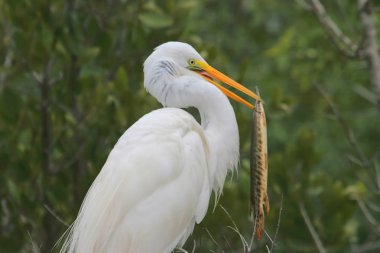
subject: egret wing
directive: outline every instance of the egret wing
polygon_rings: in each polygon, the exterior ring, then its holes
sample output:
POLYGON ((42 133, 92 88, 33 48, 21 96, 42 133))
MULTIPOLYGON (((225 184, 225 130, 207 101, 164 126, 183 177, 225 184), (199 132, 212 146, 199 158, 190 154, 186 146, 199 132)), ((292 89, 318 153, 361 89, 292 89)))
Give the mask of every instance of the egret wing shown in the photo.
POLYGON ((195 221, 200 222, 206 214, 210 193, 209 171, 207 157, 207 143, 201 128, 191 115, 180 109, 168 108, 155 111, 146 115, 125 132, 111 152, 104 166, 92 185, 86 196, 77 219, 70 232, 66 246, 67 252, 102 252, 159 253, 170 252, 175 246, 184 242, 192 231, 195 221))

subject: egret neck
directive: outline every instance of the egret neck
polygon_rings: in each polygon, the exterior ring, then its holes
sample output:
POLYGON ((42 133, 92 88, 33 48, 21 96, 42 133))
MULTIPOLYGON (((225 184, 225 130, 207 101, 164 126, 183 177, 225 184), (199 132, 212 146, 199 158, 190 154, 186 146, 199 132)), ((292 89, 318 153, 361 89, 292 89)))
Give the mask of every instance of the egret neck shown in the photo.
POLYGON ((207 85, 207 88, 203 87, 202 92, 200 96, 203 101, 195 106, 199 111, 201 118, 201 127, 204 129, 206 137, 209 143, 211 160, 210 159, 211 178, 214 192, 219 195, 223 187, 224 181, 228 170, 232 168, 236 168, 239 157, 239 143, 238 126, 236 120, 234 111, 227 97, 217 88, 211 85, 207 85))

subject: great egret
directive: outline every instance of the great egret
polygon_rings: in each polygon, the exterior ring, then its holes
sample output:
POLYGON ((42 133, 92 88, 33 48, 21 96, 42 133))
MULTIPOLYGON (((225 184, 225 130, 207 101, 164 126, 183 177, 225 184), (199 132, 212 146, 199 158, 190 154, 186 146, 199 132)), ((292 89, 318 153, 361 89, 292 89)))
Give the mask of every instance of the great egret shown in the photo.
POLYGON ((109 155, 105 164, 90 188, 83 202, 77 218, 67 232, 61 252, 96 253, 100 252, 119 253, 169 253, 176 247, 181 247, 193 230, 195 223, 200 223, 205 216, 212 190, 218 196, 222 189, 227 172, 237 166, 239 155, 239 144, 238 129, 233 108, 224 94, 252 108, 250 103, 215 82, 215 78, 234 87, 255 99, 260 99, 257 95, 213 68, 190 45, 179 42, 168 42, 157 47, 144 63, 144 86, 165 108, 153 111, 144 116, 129 128, 120 138, 109 155), (180 108, 194 107, 198 109, 201 117, 201 125, 188 113, 180 108))

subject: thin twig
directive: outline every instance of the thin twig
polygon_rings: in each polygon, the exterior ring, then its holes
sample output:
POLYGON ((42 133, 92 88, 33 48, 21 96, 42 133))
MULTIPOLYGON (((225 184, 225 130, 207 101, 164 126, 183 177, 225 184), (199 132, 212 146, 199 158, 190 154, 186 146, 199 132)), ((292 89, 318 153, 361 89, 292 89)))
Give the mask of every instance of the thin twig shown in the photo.
POLYGON ((224 234, 223 237, 225 241, 225 242, 229 248, 232 248, 230 241, 224 234))
POLYGON ((40 253, 40 250, 37 245, 33 240, 31 235, 29 231, 27 231, 30 241, 32 245, 32 249, 33 253, 40 253))
POLYGON ((224 251, 217 241, 215 239, 207 228, 204 228, 205 230, 208 234, 211 239, 215 244, 221 251, 222 252, 224 253, 224 251))
POLYGON ((193 246, 192 253, 195 253, 196 245, 196 240, 193 240, 193 246))
POLYGON ((299 208, 302 216, 309 231, 320 253, 327 253, 327 252, 322 243, 318 234, 313 225, 305 208, 303 202, 299 203, 299 208))
POLYGON ((69 227, 69 224, 68 224, 55 213, 48 205, 44 204, 43 203, 44 208, 54 217, 61 223, 67 227, 69 227))
POLYGON ((352 246, 351 252, 356 253, 360 253, 369 252, 367 251, 374 252, 372 251, 380 247, 380 241, 370 241, 362 245, 357 245, 353 247, 352 246))
POLYGON ((380 213, 380 206, 372 202, 368 202, 366 203, 369 208, 373 211, 379 213, 380 213))
POLYGON ((380 235, 380 226, 376 219, 375 218, 371 213, 365 204, 364 201, 359 198, 355 198, 362 212, 370 224, 373 226, 376 233, 380 235))
POLYGON ((270 241, 272 245, 274 241, 266 230, 264 228, 264 233, 268 238, 270 241))
POLYGON ((249 252, 251 250, 248 244, 248 243, 237 227, 228 226, 226 227, 232 230, 237 233, 237 234, 239 237, 242 243, 244 252, 249 252))
POLYGON ((220 206, 222 209, 226 214, 232 223, 233 224, 233 228, 232 226, 226 226, 237 233, 241 241, 243 246, 244 252, 249 252, 251 249, 246 240, 239 230, 238 226, 232 218, 232 217, 226 209, 221 205, 220 206))
POLYGON ((194 244, 192 252, 189 252, 182 248, 177 248, 173 251, 175 252, 190 253, 194 253, 195 247, 195 241, 194 239, 194 244))
POLYGON ((308 4, 309 0, 296 0, 296 3, 300 5, 303 9, 305 9, 309 11, 312 11, 312 7, 309 3, 308 4))
MULTIPOLYGON (((337 120, 344 132, 349 143, 351 147, 358 157, 359 161, 360 159, 361 165, 365 168, 369 168, 369 173, 371 174, 371 178, 374 179, 376 178, 375 173, 375 169, 370 161, 365 155, 364 153, 359 146, 355 136, 353 132, 344 119, 341 114, 339 110, 335 104, 326 92, 319 84, 315 83, 314 84, 314 85, 318 90, 325 100, 326 100, 334 114, 337 120)), ((377 185, 376 181, 375 183, 375 187, 377 185)))
POLYGON ((279 210, 278 219, 276 227, 276 229, 271 245, 271 249, 270 247, 269 253, 273 253, 273 251, 277 242, 277 239, 280 226, 281 221, 281 217, 283 208, 283 195, 282 193, 281 198, 280 208, 279 210))
POLYGON ((353 87, 353 90, 359 95, 370 103, 374 105, 378 104, 377 103, 377 100, 375 94, 370 90, 360 85, 357 85, 353 87))

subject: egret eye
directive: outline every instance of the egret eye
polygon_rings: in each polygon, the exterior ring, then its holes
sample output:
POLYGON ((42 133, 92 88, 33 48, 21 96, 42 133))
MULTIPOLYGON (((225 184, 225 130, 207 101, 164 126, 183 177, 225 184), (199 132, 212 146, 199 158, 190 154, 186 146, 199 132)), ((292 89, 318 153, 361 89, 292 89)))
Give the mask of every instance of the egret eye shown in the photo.
POLYGON ((189 65, 191 66, 195 66, 195 64, 196 64, 194 59, 189 59, 189 65))

